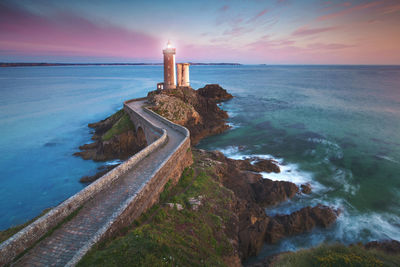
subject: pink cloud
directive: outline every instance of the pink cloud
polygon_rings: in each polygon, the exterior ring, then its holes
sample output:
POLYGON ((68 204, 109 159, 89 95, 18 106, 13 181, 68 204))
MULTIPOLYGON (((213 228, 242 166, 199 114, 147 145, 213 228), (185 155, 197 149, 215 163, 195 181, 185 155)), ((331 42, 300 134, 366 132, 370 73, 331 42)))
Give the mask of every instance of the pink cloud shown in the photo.
POLYGON ((342 16, 348 14, 352 13, 352 12, 366 9, 378 6, 384 2, 383 0, 378 0, 380 1, 375 1, 355 6, 341 10, 341 11, 325 15, 318 17, 317 20, 320 21, 327 20, 342 16))
POLYGON ((382 15, 385 15, 398 12, 400 11, 400 4, 396 4, 382 8, 382 15))
POLYGON ((355 45, 349 45, 337 43, 323 44, 325 43, 314 43, 309 45, 306 47, 311 49, 326 50, 333 50, 344 49, 348 48, 355 47, 355 45))
POLYGON ((40 17, 21 9, 0 4, 0 49, 3 50, 15 51, 27 54, 34 53, 69 55, 100 56, 106 56, 132 58, 150 58, 154 57, 154 51, 160 50, 160 41, 153 37, 143 33, 124 29, 108 24, 97 25, 86 19, 69 13, 61 12, 52 17, 40 17))
POLYGON ((267 15, 268 9, 265 9, 261 11, 255 15, 255 16, 248 20, 248 23, 254 22, 259 18, 265 15, 266 13, 267 15))
POLYGON ((335 30, 339 27, 331 27, 315 28, 301 27, 292 33, 293 36, 305 36, 312 35, 316 34, 330 31, 335 30))

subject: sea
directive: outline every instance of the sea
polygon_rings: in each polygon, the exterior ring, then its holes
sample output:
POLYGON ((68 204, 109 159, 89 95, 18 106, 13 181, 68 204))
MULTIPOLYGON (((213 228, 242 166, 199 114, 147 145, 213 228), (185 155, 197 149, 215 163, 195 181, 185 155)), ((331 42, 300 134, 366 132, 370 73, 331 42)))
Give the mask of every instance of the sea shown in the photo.
MULTIPOLYGON (((347 244, 385 239, 400 239, 400 66, 361 66, 297 65, 293 66, 275 65, 251 65, 197 66, 189 67, 192 88, 199 88, 211 83, 217 83, 234 95, 233 99, 219 105, 229 113, 228 123, 232 127, 224 133, 203 139, 197 147, 204 149, 222 151, 226 156, 237 159, 253 156, 277 160, 282 172, 278 174, 263 173, 264 178, 289 181, 299 184, 310 183, 313 190, 310 195, 297 195, 291 200, 266 209, 267 215, 288 214, 307 206, 313 206, 320 203, 340 209, 341 213, 336 223, 330 229, 315 229, 308 233, 287 238, 274 245, 265 244, 258 258, 284 251, 290 251, 315 246, 324 242, 330 243, 341 242, 347 244)), ((96 173, 99 167, 116 162, 99 163, 73 156, 80 145, 91 142, 91 131, 86 124, 101 120, 121 108, 124 100, 146 96, 163 78, 162 66, 52 66, 48 67, 22 67, 0 68, 0 230, 22 223, 40 214, 42 210, 57 205, 86 186, 78 181, 82 176, 96 173)))

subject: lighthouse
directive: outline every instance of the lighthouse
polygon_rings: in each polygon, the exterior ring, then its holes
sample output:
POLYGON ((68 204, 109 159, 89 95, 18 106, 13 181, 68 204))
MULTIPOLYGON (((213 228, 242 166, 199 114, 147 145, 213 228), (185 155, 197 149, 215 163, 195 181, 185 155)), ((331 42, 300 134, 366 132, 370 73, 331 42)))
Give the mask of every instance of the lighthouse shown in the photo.
POLYGON ((170 41, 167 42, 167 48, 163 50, 164 60, 163 64, 164 64, 164 83, 157 83, 157 90, 168 89, 175 89, 178 87, 190 87, 189 76, 189 63, 181 63, 175 64, 175 59, 176 49, 172 47, 170 41), (177 72, 175 71, 177 66, 177 72))
POLYGON ((164 60, 164 89, 175 89, 176 87, 176 78, 175 63, 175 59, 176 49, 172 47, 170 41, 168 41, 167 48, 163 50, 164 60))

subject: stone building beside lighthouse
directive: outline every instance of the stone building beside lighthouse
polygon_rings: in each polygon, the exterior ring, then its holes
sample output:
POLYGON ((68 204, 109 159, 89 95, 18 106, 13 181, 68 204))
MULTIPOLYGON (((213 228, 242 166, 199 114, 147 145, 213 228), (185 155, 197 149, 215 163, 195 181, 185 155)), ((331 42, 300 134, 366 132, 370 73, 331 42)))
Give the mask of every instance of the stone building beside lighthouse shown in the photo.
POLYGON ((170 41, 168 41, 167 48, 163 50, 164 60, 163 65, 164 63, 164 82, 156 84, 158 90, 167 89, 174 89, 178 87, 190 87, 189 74, 189 63, 180 63, 176 64, 175 59, 176 49, 172 47, 170 41))
POLYGON ((189 87, 190 87, 189 76, 189 63, 178 63, 177 66, 177 80, 178 86, 189 87))

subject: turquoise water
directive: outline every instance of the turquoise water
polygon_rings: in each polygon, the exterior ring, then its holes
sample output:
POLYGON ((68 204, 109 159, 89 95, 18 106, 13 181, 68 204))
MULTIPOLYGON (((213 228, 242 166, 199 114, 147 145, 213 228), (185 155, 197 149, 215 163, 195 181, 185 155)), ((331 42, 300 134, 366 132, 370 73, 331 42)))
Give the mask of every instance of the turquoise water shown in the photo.
POLYGON ((293 181, 298 184, 310 182, 315 190, 311 196, 298 196, 294 200, 266 210, 268 214, 289 213, 306 206, 321 203, 339 208, 343 212, 332 229, 326 230, 317 229, 311 233, 286 239, 275 245, 265 245, 259 258, 278 252, 313 246, 325 241, 351 243, 390 238, 400 240, 400 67, 293 66, 289 67, 279 66, 266 67, 246 67, 233 70, 220 79, 224 81, 224 86, 234 93, 237 97, 221 106, 230 114, 231 130, 221 135, 210 137, 201 142, 200 147, 207 149, 219 149, 232 158, 240 158, 250 155, 258 155, 268 158, 275 158, 281 163, 282 173, 278 175, 272 174, 264 174, 268 179, 293 181))
MULTIPOLYGON (((310 182, 315 190, 311 196, 297 196, 294 200, 266 210, 269 215, 291 212, 305 206, 323 203, 340 208, 342 213, 334 227, 328 230, 315 229, 312 233, 289 238, 275 245, 265 245, 260 257, 276 252, 312 246, 324 241, 349 243, 387 238, 400 239, 400 67, 355 66, 191 66, 192 87, 197 88, 209 83, 219 83, 237 97, 221 105, 229 114, 232 128, 223 134, 204 139, 198 146, 207 149, 218 149, 234 158, 256 155, 276 159, 281 163, 282 174, 264 174, 267 178, 292 181, 298 184, 310 182)), ((72 66, 59 67, 0 68, 0 213, 0 230, 22 222, 37 215, 45 208, 56 205, 82 188, 78 180, 83 175, 94 173, 101 164, 83 160, 72 156, 79 145, 90 141, 90 133, 86 123, 100 120, 121 107, 123 100, 146 95, 162 78, 162 66, 72 66)))
POLYGON ((37 215, 44 209, 58 204, 84 187, 78 180, 84 175, 96 173, 98 167, 104 164, 83 160, 72 155, 80 145, 90 142, 91 135, 86 124, 103 119, 122 107, 123 101, 131 98, 145 96, 162 75, 161 66, 149 67, 75 66, 73 67, 32 67, 0 68, 0 215, 0 229, 5 229, 12 225, 20 224, 37 215))

